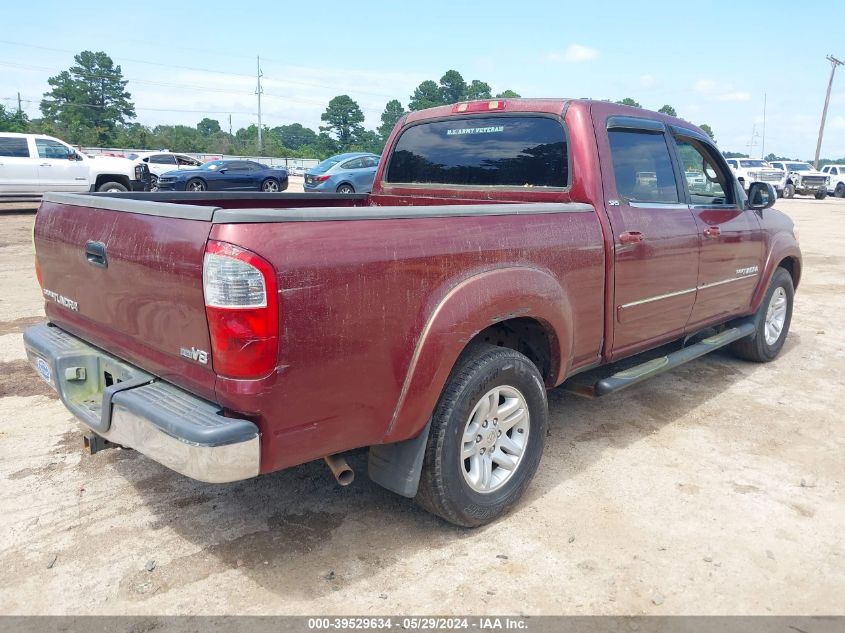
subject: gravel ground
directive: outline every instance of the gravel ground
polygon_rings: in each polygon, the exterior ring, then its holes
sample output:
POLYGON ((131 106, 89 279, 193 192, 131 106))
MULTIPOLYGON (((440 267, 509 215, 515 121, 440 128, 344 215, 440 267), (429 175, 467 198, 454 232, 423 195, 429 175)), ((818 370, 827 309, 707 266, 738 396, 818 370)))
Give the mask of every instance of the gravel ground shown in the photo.
POLYGON ((132 451, 112 450, 92 456, 83 453, 81 435, 71 416, 25 362, 20 332, 44 314, 32 266, 30 214, 0 214, 0 561, 0 614, 357 614, 388 613, 493 614, 845 614, 845 497, 843 351, 845 200, 794 199, 777 205, 798 220, 806 262, 790 334, 780 359, 768 365, 746 364, 720 351, 620 394, 589 403, 557 390, 550 393, 551 433, 538 475, 517 510, 491 526, 470 531, 454 528, 367 481, 363 453, 351 458, 360 475, 352 487, 340 489, 320 461, 231 485, 208 485, 186 479, 132 451))

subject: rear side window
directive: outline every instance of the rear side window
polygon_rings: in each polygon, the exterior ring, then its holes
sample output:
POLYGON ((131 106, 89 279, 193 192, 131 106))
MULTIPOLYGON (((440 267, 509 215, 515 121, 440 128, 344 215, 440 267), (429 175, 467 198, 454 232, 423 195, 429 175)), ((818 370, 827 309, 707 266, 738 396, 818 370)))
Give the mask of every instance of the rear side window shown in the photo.
POLYGON ((26 158, 30 157, 27 141, 25 138, 6 137, 0 137, 0 156, 11 157, 21 157, 26 158))
POLYGON ((149 162, 153 164, 176 165, 176 160, 173 155, 163 154, 155 155, 150 158, 149 162))
POLYGON ((568 161, 566 137, 561 123, 555 119, 542 117, 498 117, 455 119, 418 124, 405 130, 398 140, 391 157, 385 180, 390 183, 527 187, 565 187, 568 183, 568 161))
POLYGON ((610 129, 608 133, 617 193, 631 201, 640 202, 675 203, 679 202, 679 195, 668 147, 663 134, 624 129, 610 129))

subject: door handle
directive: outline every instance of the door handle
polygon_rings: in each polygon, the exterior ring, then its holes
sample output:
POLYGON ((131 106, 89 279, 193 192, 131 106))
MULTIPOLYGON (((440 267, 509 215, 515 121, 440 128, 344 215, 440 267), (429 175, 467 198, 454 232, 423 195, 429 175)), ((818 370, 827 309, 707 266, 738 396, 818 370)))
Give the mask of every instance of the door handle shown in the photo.
POLYGON ((645 239, 642 233, 638 231, 627 231, 620 234, 619 239, 620 244, 635 244, 640 243, 645 239))
POLYGON ((720 228, 717 226, 710 226, 703 230, 704 237, 708 238, 712 238, 719 237, 721 233, 720 232, 720 228))
POLYGON ((96 266, 105 268, 108 266, 106 252, 106 246, 103 242, 87 241, 85 246, 86 258, 89 263, 96 266))
POLYGON ((53 166, 49 163, 43 163, 39 165, 42 167, 48 167, 53 166))

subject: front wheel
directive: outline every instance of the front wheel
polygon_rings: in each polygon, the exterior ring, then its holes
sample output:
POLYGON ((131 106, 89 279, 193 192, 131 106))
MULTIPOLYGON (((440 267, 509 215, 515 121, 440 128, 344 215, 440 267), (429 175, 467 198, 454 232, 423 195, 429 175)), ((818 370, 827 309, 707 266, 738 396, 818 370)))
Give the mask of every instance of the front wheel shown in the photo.
POLYGON ((276 193, 280 191, 280 187, 279 183, 276 179, 270 178, 264 181, 261 186, 261 191, 269 193, 276 193))
POLYGON ((841 182, 839 183, 838 183, 834 191, 834 196, 840 198, 845 197, 845 183, 841 182))
POLYGON ((349 194, 356 193, 354 189, 351 185, 347 184, 343 184, 337 188, 337 193, 345 194, 349 194))
POLYGON ((155 175, 151 174, 150 179, 150 191, 153 192, 158 191, 158 177, 155 175))
POLYGON ((110 181, 102 184, 98 187, 97 192, 111 192, 115 193, 120 192, 125 192, 129 189, 124 185, 118 182, 114 181, 110 181))
POLYGON ((794 197, 795 193, 795 187, 791 184, 786 184, 783 190, 783 197, 790 199, 794 197))
POLYGON ((815 199, 820 200, 821 200, 825 199, 827 195, 827 191, 820 191, 815 193, 815 199))
POLYGON ((186 191, 197 192, 207 191, 207 185, 203 180, 199 179, 191 179, 186 185, 186 191))
POLYGON ((525 356, 514 350, 488 345, 482 345, 467 351, 459 360, 446 385, 433 414, 416 501, 427 510, 454 524, 465 527, 475 527, 489 523, 505 513, 519 500, 536 472, 544 448, 548 414, 545 386, 537 367, 525 356))
POLYGON ((782 348, 790 327, 794 296, 794 288, 791 276, 787 270, 779 267, 775 271, 766 294, 754 318, 756 330, 753 334, 732 344, 731 349, 738 357, 755 362, 769 362, 777 356, 782 348))

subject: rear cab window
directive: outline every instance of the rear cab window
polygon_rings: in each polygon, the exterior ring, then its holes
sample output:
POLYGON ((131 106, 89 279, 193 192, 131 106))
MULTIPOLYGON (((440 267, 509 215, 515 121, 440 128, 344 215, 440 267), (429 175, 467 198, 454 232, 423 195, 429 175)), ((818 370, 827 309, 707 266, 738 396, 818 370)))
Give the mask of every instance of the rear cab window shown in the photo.
POLYGON ((30 153, 28 143, 26 138, 0 136, 0 156, 6 157, 23 158, 30 158, 30 153))
POLYGON ((567 139, 562 123, 557 118, 525 115, 521 116, 468 117, 422 122, 404 130, 394 146, 383 180, 389 184, 433 185, 463 187, 475 186, 520 188, 527 187, 566 188, 569 183, 569 165, 567 139))

